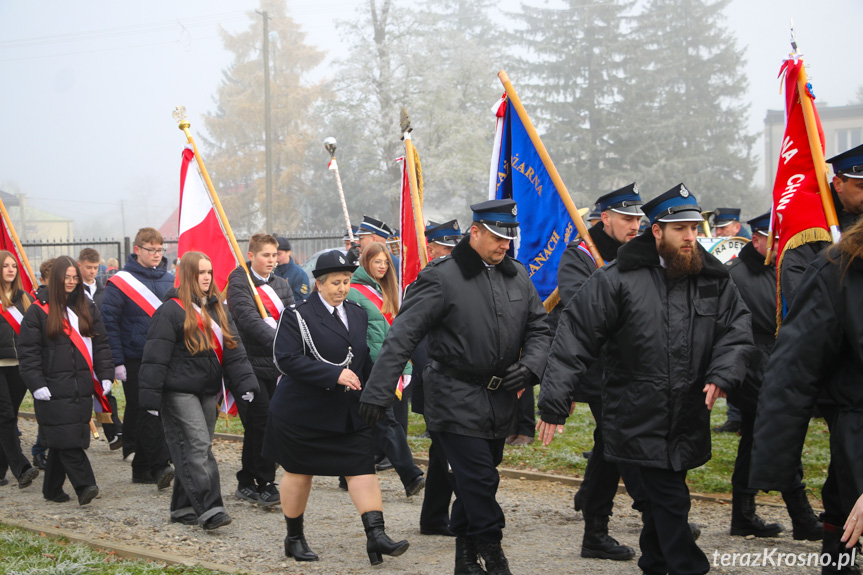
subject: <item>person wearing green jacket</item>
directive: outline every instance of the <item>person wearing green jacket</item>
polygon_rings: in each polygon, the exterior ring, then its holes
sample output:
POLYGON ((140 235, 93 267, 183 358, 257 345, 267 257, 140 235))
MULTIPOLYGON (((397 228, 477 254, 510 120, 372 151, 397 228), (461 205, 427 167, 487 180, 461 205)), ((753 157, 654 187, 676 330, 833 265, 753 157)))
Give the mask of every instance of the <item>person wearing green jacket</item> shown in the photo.
MULTIPOLYGON (((391 322, 398 312, 399 301, 396 274, 391 257, 383 244, 373 243, 366 246, 360 258, 360 264, 354 272, 348 299, 357 303, 365 309, 368 315, 367 341, 372 361, 376 360, 390 327, 391 322)), ((399 475, 408 497, 415 495, 423 489, 425 482, 423 473, 414 463, 407 441, 406 430, 396 419, 391 405, 375 426, 373 433, 377 449, 384 454, 399 475)), ((412 365, 407 364, 403 373, 402 381, 393 383, 394 393, 403 389, 402 383, 409 380, 412 365)))

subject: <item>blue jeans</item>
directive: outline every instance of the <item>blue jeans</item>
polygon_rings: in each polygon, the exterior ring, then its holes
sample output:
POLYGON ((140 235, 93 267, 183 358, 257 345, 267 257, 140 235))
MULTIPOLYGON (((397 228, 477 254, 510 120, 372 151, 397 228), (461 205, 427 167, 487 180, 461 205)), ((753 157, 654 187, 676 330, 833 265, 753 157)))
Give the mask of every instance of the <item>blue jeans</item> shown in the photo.
POLYGON ((222 500, 218 467, 211 448, 218 413, 217 396, 199 396, 192 394, 165 392, 162 397, 160 414, 168 447, 175 469, 175 476, 170 508, 172 517, 177 518, 195 514, 201 526, 212 516, 225 510, 222 500))

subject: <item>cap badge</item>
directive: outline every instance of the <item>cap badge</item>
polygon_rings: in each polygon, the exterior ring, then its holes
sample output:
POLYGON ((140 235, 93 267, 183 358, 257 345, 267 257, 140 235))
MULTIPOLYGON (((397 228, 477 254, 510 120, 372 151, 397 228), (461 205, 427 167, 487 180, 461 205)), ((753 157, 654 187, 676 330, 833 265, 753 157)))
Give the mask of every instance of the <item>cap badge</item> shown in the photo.
POLYGON ((680 196, 684 198, 688 198, 690 194, 690 193, 685 186, 681 185, 680 194, 680 196))
POLYGON ((513 216, 517 216, 517 206, 514 205, 512 209, 512 214, 513 216))
POLYGON ((637 195, 639 194, 639 190, 637 184, 634 184, 633 187, 633 193, 637 195))
POLYGON ((456 222, 453 223, 453 228, 454 230, 458 230, 458 223, 456 222))
POLYGON ((339 256, 339 262, 340 264, 344 264, 346 263, 344 258, 341 256, 339 256))

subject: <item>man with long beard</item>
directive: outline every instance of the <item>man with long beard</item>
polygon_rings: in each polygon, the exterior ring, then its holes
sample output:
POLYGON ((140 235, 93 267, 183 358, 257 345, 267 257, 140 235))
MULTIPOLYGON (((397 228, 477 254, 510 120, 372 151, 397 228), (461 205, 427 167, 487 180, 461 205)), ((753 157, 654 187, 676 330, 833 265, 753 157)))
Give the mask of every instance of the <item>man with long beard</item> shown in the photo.
POLYGON ((605 458, 640 476, 643 526, 640 538, 641 556, 638 563, 644 573, 702 574, 709 570, 709 562, 695 542, 688 523, 690 496, 685 481, 687 470, 703 465, 711 456, 709 417, 714 401, 739 385, 745 373, 746 359, 752 350, 750 315, 725 267, 696 243, 697 229, 702 220, 700 206, 682 183, 643 206, 652 228, 617 250, 617 259, 590 276, 562 313, 540 390, 538 436, 546 446, 569 415, 572 392, 596 360, 602 361, 602 430, 605 442, 605 458))

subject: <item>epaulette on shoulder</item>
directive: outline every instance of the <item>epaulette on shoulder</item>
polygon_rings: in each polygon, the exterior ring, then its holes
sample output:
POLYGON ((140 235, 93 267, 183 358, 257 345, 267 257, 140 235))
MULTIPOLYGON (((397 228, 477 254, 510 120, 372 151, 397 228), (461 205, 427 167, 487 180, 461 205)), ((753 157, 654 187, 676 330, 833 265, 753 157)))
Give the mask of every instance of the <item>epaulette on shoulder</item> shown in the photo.
POLYGON ((345 299, 345 303, 348 303, 356 306, 362 309, 362 306, 358 303, 351 300, 345 299))
POLYGON ((436 266, 441 264, 446 261, 451 260, 453 259, 451 254, 447 254, 447 255, 436 258, 434 260, 430 261, 427 263, 427 267, 430 266, 436 266))

